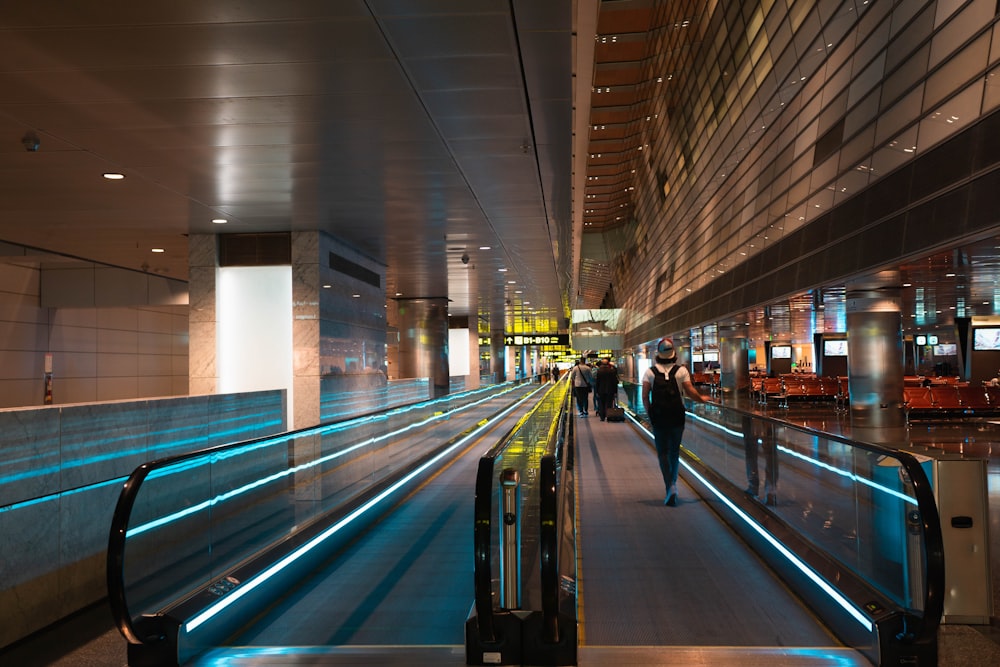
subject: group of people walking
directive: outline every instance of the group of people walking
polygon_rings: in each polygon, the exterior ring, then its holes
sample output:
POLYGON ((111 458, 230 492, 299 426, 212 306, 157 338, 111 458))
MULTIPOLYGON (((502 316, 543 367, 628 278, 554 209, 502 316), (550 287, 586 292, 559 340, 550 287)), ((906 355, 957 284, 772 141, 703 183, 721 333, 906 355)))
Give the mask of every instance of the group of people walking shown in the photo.
POLYGON ((601 421, 605 421, 607 417, 607 408, 617 405, 618 386, 620 381, 617 368, 610 358, 598 359, 595 363, 593 368, 588 364, 586 358, 581 358, 573 368, 571 372, 571 380, 575 399, 580 417, 589 417, 590 394, 593 393, 594 412, 600 417, 601 421))

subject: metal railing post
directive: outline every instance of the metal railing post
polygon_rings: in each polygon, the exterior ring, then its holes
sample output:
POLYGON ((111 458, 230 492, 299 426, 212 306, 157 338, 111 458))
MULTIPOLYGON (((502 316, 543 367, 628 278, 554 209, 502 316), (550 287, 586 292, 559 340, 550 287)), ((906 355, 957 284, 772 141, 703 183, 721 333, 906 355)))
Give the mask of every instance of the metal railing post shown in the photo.
POLYGON ((519 474, 517 470, 508 468, 501 473, 502 496, 502 523, 500 553, 501 596, 500 605, 502 609, 520 609, 520 571, 519 562, 520 558, 519 527, 520 519, 518 510, 520 502, 519 474))

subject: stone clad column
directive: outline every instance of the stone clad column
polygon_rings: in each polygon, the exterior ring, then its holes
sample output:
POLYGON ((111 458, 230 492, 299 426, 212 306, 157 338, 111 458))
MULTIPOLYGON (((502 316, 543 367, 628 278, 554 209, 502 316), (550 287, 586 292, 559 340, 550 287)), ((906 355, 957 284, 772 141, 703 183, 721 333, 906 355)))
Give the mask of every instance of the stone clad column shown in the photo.
POLYGON ((735 328, 724 328, 719 331, 720 376, 721 392, 727 397, 746 396, 750 383, 748 355, 748 341, 746 336, 742 331, 735 328))
POLYGON ((317 232, 292 232, 291 239, 293 342, 293 367, 294 425, 300 428, 320 423, 322 419, 321 410, 320 365, 320 327, 321 319, 320 296, 320 240, 317 232))
POLYGON ((901 306, 899 277, 896 271, 885 271, 866 279, 848 283, 846 287, 846 315, 848 342, 848 383, 852 426, 863 428, 891 428, 904 426, 901 306))
POLYGON ((398 368, 400 378, 429 378, 432 398, 446 395, 449 389, 448 340, 448 313, 447 298, 443 297, 398 300, 399 355, 398 368))
POLYGON ((490 340, 490 362, 492 379, 493 383, 502 383, 506 377, 506 362, 505 360, 506 348, 504 341, 504 330, 495 331, 491 331, 490 340))
POLYGON ((216 235, 194 234, 188 238, 189 272, 189 395, 215 394, 218 382, 216 351, 217 323, 216 308, 217 240, 216 235))

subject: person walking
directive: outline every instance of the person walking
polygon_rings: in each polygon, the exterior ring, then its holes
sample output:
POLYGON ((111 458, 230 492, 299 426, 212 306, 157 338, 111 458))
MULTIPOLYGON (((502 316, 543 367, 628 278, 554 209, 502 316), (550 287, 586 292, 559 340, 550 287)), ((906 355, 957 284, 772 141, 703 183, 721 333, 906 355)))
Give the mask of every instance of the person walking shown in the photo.
POLYGON ((579 416, 584 417, 588 416, 589 395, 593 382, 593 378, 591 369, 586 363, 586 358, 580 358, 578 362, 571 372, 571 382, 575 399, 579 412, 579 416))
POLYGON ((595 393, 599 400, 597 411, 601 421, 606 421, 607 409, 616 405, 616 400, 619 382, 619 378, 616 367, 612 364, 609 357, 602 362, 597 370, 595 378, 595 393))
POLYGON ((645 372, 642 379, 642 402, 651 424, 660 468, 666 488, 664 505, 677 506, 677 491, 676 486, 679 468, 679 452, 685 424, 685 410, 683 394, 698 402, 707 402, 707 398, 696 389, 692 382, 690 373, 686 367, 678 363, 672 339, 665 337, 658 340, 654 362, 645 372))

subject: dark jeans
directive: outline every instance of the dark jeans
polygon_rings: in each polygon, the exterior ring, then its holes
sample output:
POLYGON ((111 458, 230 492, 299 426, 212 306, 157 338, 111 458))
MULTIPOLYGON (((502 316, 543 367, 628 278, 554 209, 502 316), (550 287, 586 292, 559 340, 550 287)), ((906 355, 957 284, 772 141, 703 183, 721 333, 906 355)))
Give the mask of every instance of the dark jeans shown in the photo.
POLYGON ((775 493, 778 480, 778 452, 774 438, 773 425, 769 423, 756 421, 747 423, 751 421, 748 417, 744 422, 744 436, 746 471, 748 485, 747 492, 758 495, 760 482, 758 461, 760 452, 764 454, 765 490, 765 495, 770 495, 775 493))
POLYGON ((599 415, 601 419, 606 419, 606 411, 608 407, 613 407, 616 403, 616 392, 610 392, 608 393, 602 393, 597 396, 599 400, 599 405, 597 409, 599 415))
POLYGON ((579 413, 588 413, 589 393, 589 387, 580 387, 574 386, 573 390, 579 413))
POLYGON ((684 425, 654 425, 652 427, 659 465, 666 488, 666 496, 676 492, 676 485, 679 469, 679 455, 681 442, 684 430, 684 425))

